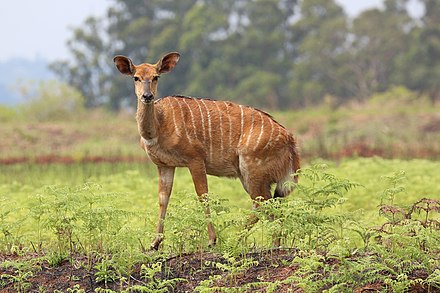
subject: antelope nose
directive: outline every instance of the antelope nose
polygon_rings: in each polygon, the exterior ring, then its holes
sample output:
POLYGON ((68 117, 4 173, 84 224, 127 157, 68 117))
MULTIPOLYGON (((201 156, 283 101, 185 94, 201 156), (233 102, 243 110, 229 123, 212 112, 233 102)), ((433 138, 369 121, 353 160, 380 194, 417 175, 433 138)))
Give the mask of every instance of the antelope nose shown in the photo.
POLYGON ((141 102, 147 103, 152 101, 154 97, 153 94, 149 93, 147 94, 143 94, 141 100, 143 101, 141 102))

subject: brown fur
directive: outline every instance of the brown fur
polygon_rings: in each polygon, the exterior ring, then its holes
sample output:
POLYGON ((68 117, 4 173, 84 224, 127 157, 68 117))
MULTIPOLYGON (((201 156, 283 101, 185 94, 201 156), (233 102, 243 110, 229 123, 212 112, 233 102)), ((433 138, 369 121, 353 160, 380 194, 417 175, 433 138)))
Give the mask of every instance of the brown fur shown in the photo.
MULTIPOLYGON (((267 199, 271 198, 270 190, 271 184, 277 184, 274 197, 285 197, 291 190, 283 185, 300 167, 300 160, 293 136, 267 113, 250 107, 229 102, 178 96, 169 96, 152 102, 157 90, 157 76, 172 70, 181 56, 177 53, 168 53, 155 64, 134 65, 128 57, 116 56, 113 61, 121 73, 133 76, 135 80, 135 89, 138 100, 138 105, 136 117, 142 146, 152 160, 158 167, 160 180, 159 187, 160 218, 157 230, 158 234, 151 247, 157 249, 162 240, 163 224, 173 181, 175 167, 188 167, 191 173, 196 191, 201 200, 206 200, 208 190, 206 174, 239 178, 252 199, 262 198, 267 199)), ((210 244, 214 244, 216 239, 214 227, 209 222, 208 229, 210 244)), ((205 212, 209 218, 209 207, 205 212)))

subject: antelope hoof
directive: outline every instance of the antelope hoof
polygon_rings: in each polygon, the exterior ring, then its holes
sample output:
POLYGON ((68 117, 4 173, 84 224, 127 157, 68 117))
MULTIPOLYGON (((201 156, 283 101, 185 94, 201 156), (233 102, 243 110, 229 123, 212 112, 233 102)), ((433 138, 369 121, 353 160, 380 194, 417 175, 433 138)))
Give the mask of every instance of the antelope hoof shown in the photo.
POLYGON ((212 239, 210 239, 208 243, 208 247, 213 248, 211 247, 215 247, 216 243, 216 238, 212 239))
POLYGON ((162 242, 163 238, 159 236, 157 236, 152 243, 150 247, 151 250, 156 250, 156 252, 159 248, 160 243, 162 242))

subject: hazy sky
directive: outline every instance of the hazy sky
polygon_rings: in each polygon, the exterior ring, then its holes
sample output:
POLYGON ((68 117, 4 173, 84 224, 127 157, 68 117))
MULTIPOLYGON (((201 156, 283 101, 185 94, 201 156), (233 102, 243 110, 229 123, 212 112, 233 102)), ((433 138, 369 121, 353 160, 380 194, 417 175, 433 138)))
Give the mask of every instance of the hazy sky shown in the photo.
MULTIPOLYGON (((114 2, 107 0, 76 0, 72 1, 60 0, 26 0, 14 1, 11 0, 7 1, 3 1, 0 11, 0 34, 2 41, 0 45, 0 62, 11 58, 18 57, 29 59, 42 58, 50 61, 68 57, 68 51, 65 44, 67 39, 71 38, 71 28, 76 27, 82 24, 85 18, 91 15, 98 16, 104 15, 108 6, 114 2)), ((349 15, 355 15, 366 8, 375 7, 380 7, 382 0, 335 0, 339 3, 343 5, 349 15)))
POLYGON ((0 62, 15 57, 21 57, 32 59, 39 57, 50 60, 64 58, 68 56, 68 52, 65 43, 72 35, 70 28, 80 26, 87 17, 91 15, 104 15, 108 6, 111 2, 107 0, 74 0, 70 1, 62 0, 7 0, 2 2, 2 6, 0 10, 0 34, 2 41, 0 48, 0 62))

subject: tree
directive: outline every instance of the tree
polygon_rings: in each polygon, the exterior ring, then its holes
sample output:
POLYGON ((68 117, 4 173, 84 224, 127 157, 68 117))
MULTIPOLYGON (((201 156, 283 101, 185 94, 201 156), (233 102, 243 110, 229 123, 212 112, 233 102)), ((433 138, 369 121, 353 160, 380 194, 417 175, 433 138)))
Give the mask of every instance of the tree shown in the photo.
POLYGON ((208 97, 223 96, 225 91, 226 81, 230 67, 226 62, 227 56, 225 52, 227 46, 226 41, 230 36, 232 29, 230 28, 229 15, 233 1, 212 0, 210 1, 200 1, 194 4, 188 12, 183 16, 182 33, 178 45, 179 50, 182 54, 183 68, 185 68, 185 74, 181 74, 186 77, 179 90, 194 96, 208 97))
POLYGON ((73 56, 75 63, 64 60, 54 62, 49 67, 66 82, 70 85, 81 91, 82 95, 86 97, 86 106, 89 107, 97 106, 103 102, 102 98, 105 96, 106 80, 106 74, 107 64, 106 55, 102 53, 107 51, 107 45, 99 36, 103 34, 103 28, 102 21, 96 18, 90 17, 85 20, 84 28, 77 28, 73 30, 74 37, 66 43, 73 56))
POLYGON ((255 1, 240 1, 240 5, 235 8, 236 25, 235 30, 228 40, 228 49, 231 54, 228 60, 229 64, 233 65, 232 74, 233 82, 229 84, 231 96, 245 103, 266 108, 275 108, 287 105, 292 98, 287 89, 289 65, 293 61, 288 28, 295 14, 296 0, 257 0, 255 1))
POLYGON ((397 60, 397 68, 394 76, 396 81, 407 86, 411 89, 428 95, 433 103, 440 99, 440 86, 439 82, 440 74, 440 2, 433 0, 421 0, 425 7, 425 14, 421 19, 421 24, 411 30, 408 45, 408 50, 401 56, 397 60))
POLYGON ((182 54, 179 63, 173 73, 161 79, 159 96, 176 94, 232 100, 262 108, 277 108, 289 106, 306 106, 321 103, 326 95, 334 96, 340 104, 353 98, 366 99, 373 93, 387 90, 393 85, 408 85, 411 89, 428 93, 434 101, 440 94, 440 88, 436 82, 440 73, 440 7, 435 0, 421 0, 427 9, 419 24, 409 17, 406 7, 409 0, 384 0, 384 8, 365 11, 351 21, 334 0, 148 0, 141 1, 113 0, 113 4, 104 18, 88 18, 82 26, 73 30, 73 37, 67 42, 72 55, 72 60, 55 62, 51 67, 63 80, 80 90, 85 97, 88 108, 103 104, 115 110, 123 106, 136 106, 131 85, 124 76, 117 75, 111 58, 117 54, 129 56, 135 63, 154 62, 167 52, 178 51, 182 54))
POLYGON ((407 47, 407 31, 412 27, 412 20, 408 14, 406 8, 407 0, 385 0, 385 9, 372 9, 365 11, 353 20, 353 24, 351 29, 352 37, 352 42, 349 47, 349 66, 351 74, 355 77, 355 91, 361 99, 366 99, 376 92, 383 91, 390 87, 392 75, 395 71, 395 64, 396 58, 405 52, 407 47))
POLYGON ((289 67, 286 61, 286 53, 289 46, 286 40, 286 25, 292 17, 296 0, 239 0, 185 0, 181 1, 161 0, 138 1, 114 0, 114 5, 109 9, 105 19, 89 18, 84 27, 76 29, 72 38, 68 43, 75 62, 59 61, 52 65, 52 69, 60 76, 71 84, 80 89, 87 98, 87 106, 95 106, 103 101, 114 110, 124 104, 134 105, 131 88, 123 77, 115 74, 111 60, 114 55, 119 54, 130 56, 136 63, 153 62, 163 54, 170 51, 180 51, 182 57, 175 71, 161 81, 160 91, 162 95, 181 93, 198 96, 217 96, 232 99, 248 100, 251 105, 276 107, 285 93, 282 81, 289 67), (268 78, 267 83, 256 78, 268 78), (263 87, 249 88, 251 84, 263 87))
POLYGON ((346 81, 346 76, 344 73, 343 60, 347 34, 347 19, 343 9, 332 0, 310 0, 301 2, 300 10, 301 18, 291 26, 291 33, 293 40, 294 47, 297 52, 293 65, 289 85, 290 92, 299 98, 294 102, 301 106, 312 105, 320 102, 326 94, 344 96, 349 95, 343 86, 346 81))

